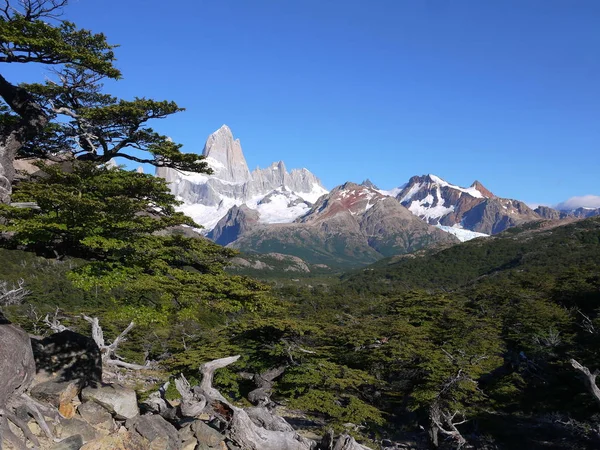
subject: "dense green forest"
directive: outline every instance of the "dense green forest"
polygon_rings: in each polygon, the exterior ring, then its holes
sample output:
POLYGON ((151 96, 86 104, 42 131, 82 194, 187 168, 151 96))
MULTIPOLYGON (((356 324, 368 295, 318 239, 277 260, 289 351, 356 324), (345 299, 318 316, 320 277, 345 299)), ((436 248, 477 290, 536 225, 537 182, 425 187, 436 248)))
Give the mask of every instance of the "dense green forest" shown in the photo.
MULTIPOLYGON (((182 371, 194 377, 199 362, 236 353, 244 355, 238 364, 218 377, 219 387, 233 399, 242 402, 250 386, 236 373, 244 371, 256 372, 287 364, 287 369, 277 381, 274 398, 288 409, 305 411, 312 419, 311 427, 349 427, 366 438, 387 437, 400 439, 430 428, 432 411, 437 412, 440 425, 448 428, 443 415, 458 413, 453 422, 467 421, 457 427, 465 439, 479 448, 597 448, 598 407, 580 375, 568 362, 571 357, 594 370, 597 366, 599 346, 600 266, 600 219, 590 219, 558 227, 530 226, 416 257, 387 260, 341 278, 320 278, 318 283, 276 283, 269 293, 260 288, 265 300, 260 308, 212 309, 203 304, 194 315, 181 316, 183 309, 156 304, 150 291, 133 298, 127 288, 82 288, 72 274, 87 263, 81 259, 58 260, 41 258, 22 250, 4 250, 0 278, 12 281, 25 278, 32 292, 26 305, 9 309, 9 315, 34 331, 42 327, 38 318, 59 308, 63 321, 85 332, 85 323, 76 316, 83 311, 101 316, 109 333, 118 333, 132 318, 138 322, 125 354, 140 361, 145 350, 174 374, 182 371)), ((440 433, 440 445, 453 444, 440 433)))
MULTIPOLYGON (((122 76, 114 66, 114 47, 103 37, 62 21, 60 26, 45 21, 50 11, 41 8, 26 16, 6 11, 2 21, 2 37, 8 46, 0 62, 48 64, 58 69, 58 80, 41 84, 13 84, 0 76, 0 276, 2 289, 23 282, 29 292, 23 304, 3 307, 3 315, 36 335, 50 332, 43 321, 47 314, 75 330, 90 333, 81 313, 98 316, 109 339, 115 336, 132 320, 136 324, 121 354, 131 361, 158 360, 165 378, 183 372, 193 381, 202 362, 236 354, 243 355, 238 362, 217 374, 216 385, 232 400, 243 404, 251 386, 240 373, 259 373, 275 367, 286 367, 275 383, 273 398, 283 409, 283 415, 302 417, 302 426, 319 431, 329 428, 349 431, 373 447, 383 438, 420 441, 447 448, 470 446, 489 449, 599 449, 600 410, 583 377, 569 362, 572 358, 592 370, 600 368, 600 219, 591 219, 555 226, 543 221, 506 231, 500 235, 414 255, 390 258, 340 277, 327 269, 289 276, 279 271, 253 272, 262 282, 229 265, 237 253, 212 243, 193 231, 194 222, 176 210, 178 203, 162 179, 105 164, 115 157, 198 172, 211 173, 200 156, 182 153, 181 146, 153 130, 148 123, 182 111, 175 103, 142 98, 118 99, 103 91, 102 79, 122 76), (38 172, 13 180, 13 159, 36 157, 38 172)), ((67 2, 47 3, 59 9, 67 2)))

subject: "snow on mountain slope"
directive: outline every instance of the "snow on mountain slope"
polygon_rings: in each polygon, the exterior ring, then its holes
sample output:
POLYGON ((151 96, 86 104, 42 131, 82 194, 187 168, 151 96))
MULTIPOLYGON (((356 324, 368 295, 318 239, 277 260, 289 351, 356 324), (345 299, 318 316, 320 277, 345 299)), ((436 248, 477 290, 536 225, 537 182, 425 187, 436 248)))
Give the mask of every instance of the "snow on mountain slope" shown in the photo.
POLYGON ((182 172, 167 168, 157 168, 156 174, 168 181, 172 192, 183 204, 178 208, 204 227, 205 232, 211 230, 232 207, 244 205, 259 212, 261 223, 282 223, 291 222, 308 211, 312 205, 320 197, 328 192, 321 184, 318 178, 306 169, 296 169, 288 172, 283 162, 274 163, 267 168, 249 171, 239 139, 235 139, 229 127, 224 125, 207 139, 203 154, 214 173, 210 175, 182 172))
POLYGON ((490 237, 486 234, 460 228, 459 229, 457 225, 450 227, 451 226, 436 225, 436 227, 455 236, 462 242, 463 242, 480 237, 490 237))

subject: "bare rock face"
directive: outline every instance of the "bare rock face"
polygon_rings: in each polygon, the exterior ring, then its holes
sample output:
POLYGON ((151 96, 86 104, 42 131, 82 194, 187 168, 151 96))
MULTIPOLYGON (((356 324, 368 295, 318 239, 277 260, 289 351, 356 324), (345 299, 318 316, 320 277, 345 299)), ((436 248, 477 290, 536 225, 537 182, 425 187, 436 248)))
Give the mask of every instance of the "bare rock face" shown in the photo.
POLYGON ((258 224, 259 216, 258 212, 249 208, 245 205, 232 207, 228 212, 217 224, 215 228, 208 233, 207 237, 212 240, 221 245, 226 245, 236 240, 241 235, 249 231, 258 224))
POLYGON ((228 125, 224 125, 208 137, 202 155, 215 161, 212 166, 215 177, 226 181, 235 182, 245 182, 251 180, 251 176, 243 153, 239 139, 234 139, 233 135, 228 125))
POLYGON ((203 153, 209 166, 214 170, 213 175, 194 174, 161 167, 157 168, 156 175, 165 179, 169 184, 172 193, 185 203, 181 209, 209 231, 215 227, 218 221, 225 216, 231 207, 244 204, 250 208, 258 210, 261 215, 265 212, 262 222, 271 223, 290 222, 307 211, 316 200, 327 191, 313 174, 306 169, 295 169, 288 173, 283 161, 276 162, 264 169, 258 168, 250 172, 243 154, 240 142, 234 138, 229 128, 225 125, 208 137, 203 153), (260 201, 273 193, 279 194, 286 193, 305 203, 304 207, 281 202, 274 208, 260 208, 260 201))
POLYGON ((26 391, 33 381, 35 373, 35 364, 30 339, 28 335, 25 331, 18 327, 9 323, 0 323, 0 379, 2 383, 0 386, 0 404, 3 407, 10 404, 12 400, 17 398, 26 391))

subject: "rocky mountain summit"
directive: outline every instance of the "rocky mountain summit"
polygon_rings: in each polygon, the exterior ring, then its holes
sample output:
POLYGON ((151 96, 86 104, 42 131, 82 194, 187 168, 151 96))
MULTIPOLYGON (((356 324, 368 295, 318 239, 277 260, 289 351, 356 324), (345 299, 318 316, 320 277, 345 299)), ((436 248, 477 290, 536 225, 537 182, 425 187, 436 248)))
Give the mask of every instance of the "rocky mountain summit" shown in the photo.
POLYGON ((396 198, 414 214, 431 224, 468 230, 486 234, 496 234, 506 229, 530 221, 544 218, 521 201, 501 198, 496 196, 482 185, 479 181, 475 181, 469 188, 463 188, 449 183, 437 176, 431 174, 412 177, 396 198))
MULTIPOLYGON (((375 189, 351 183, 347 183, 336 188, 318 200, 309 212, 292 223, 267 225, 257 224, 228 245, 235 248, 260 253, 278 252, 296 256, 314 264, 328 264, 336 266, 355 266, 373 262, 385 256, 407 253, 434 245, 459 242, 457 238, 419 219, 393 198, 382 194, 375 189)), ((231 230, 240 225, 223 218, 216 228, 231 230)))
POLYGON ((169 182, 173 193, 183 202, 182 210, 208 231, 214 228, 218 221, 227 214, 232 207, 245 204, 249 208, 258 212, 258 220, 262 223, 274 223, 291 222, 309 210, 311 206, 319 197, 328 192, 308 169, 296 169, 288 172, 283 161, 275 162, 268 168, 249 171, 239 139, 235 139, 229 127, 224 126, 209 136, 202 153, 214 173, 209 175, 181 172, 168 168, 157 168, 156 174, 169 182))

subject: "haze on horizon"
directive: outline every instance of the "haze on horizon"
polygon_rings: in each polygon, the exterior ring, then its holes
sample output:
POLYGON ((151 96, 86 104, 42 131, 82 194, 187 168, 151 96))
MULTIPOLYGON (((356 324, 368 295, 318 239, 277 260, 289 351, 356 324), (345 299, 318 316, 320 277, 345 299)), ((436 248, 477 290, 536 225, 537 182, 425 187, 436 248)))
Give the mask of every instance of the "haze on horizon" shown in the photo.
MULTIPOLYGON (((576 196, 569 205, 599 206, 600 119, 600 34, 597 29, 600 18, 600 2, 588 0, 573 3, 556 0, 423 2, 373 1, 289 2, 228 0, 220 2, 184 0, 167 4, 157 0, 102 1, 83 0, 71 2, 64 16, 82 27, 105 33, 111 43, 121 44, 116 57, 125 79, 107 84, 108 91, 126 98, 141 96, 175 100, 187 110, 155 126, 184 145, 184 151, 201 153, 206 137, 225 123, 240 138, 249 167, 267 167, 272 161, 283 160, 289 168, 307 167, 330 189, 348 180, 358 182, 368 178, 385 190, 406 182, 411 176, 432 173, 460 186, 468 186, 477 178, 495 194, 532 203, 554 205, 576 196)), ((43 67, 9 67, 4 76, 18 81, 24 72, 38 82, 43 67)))

